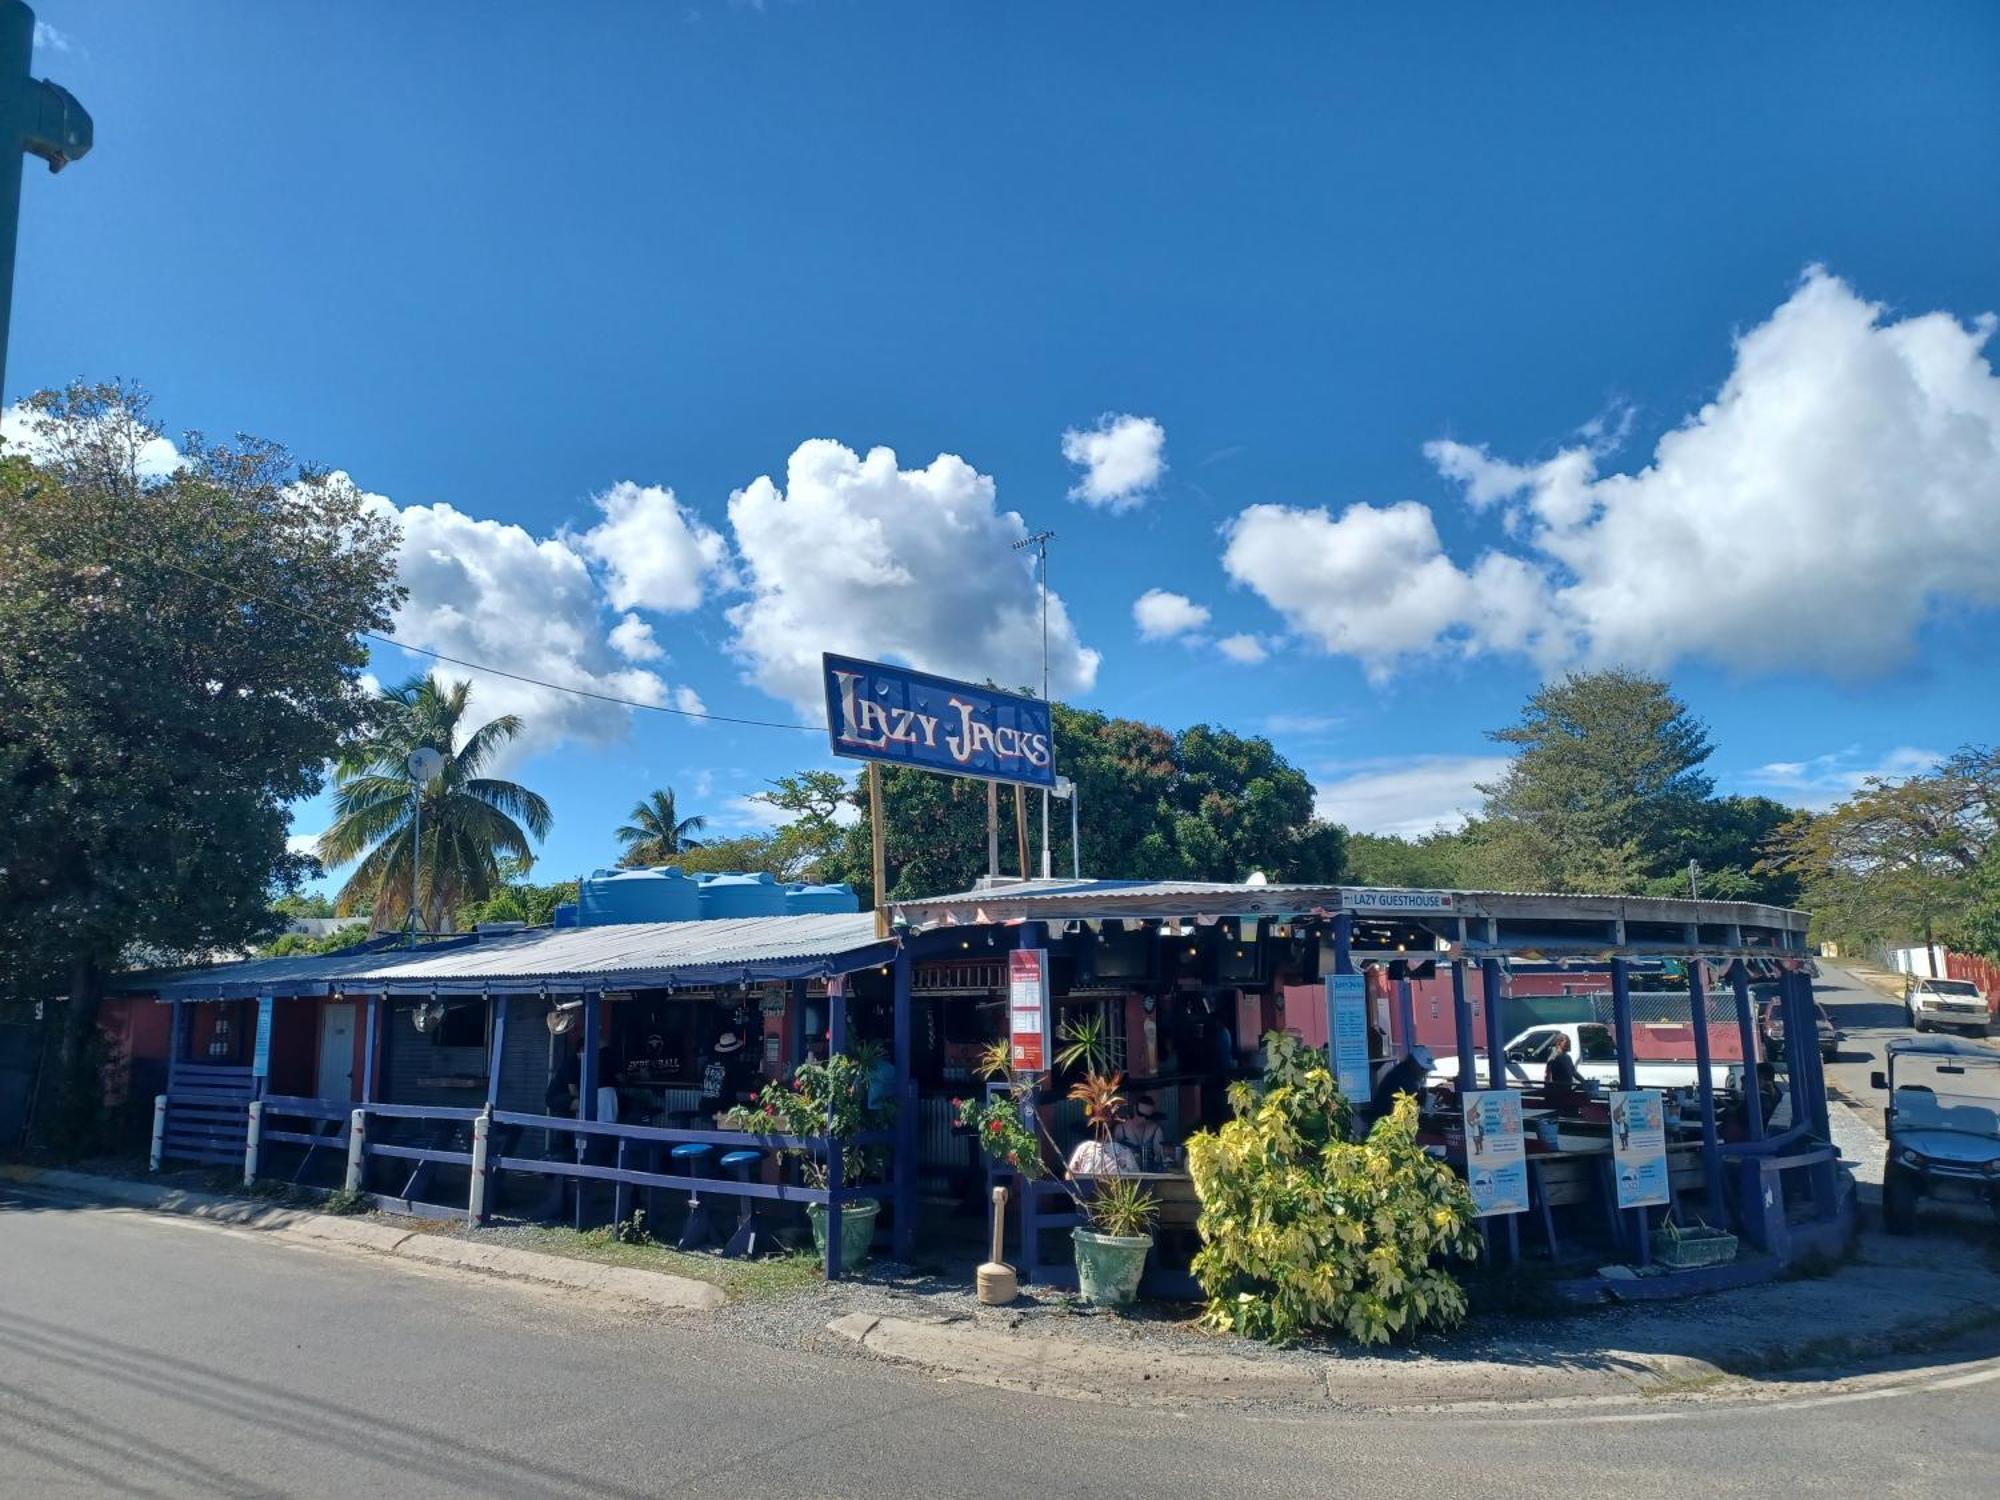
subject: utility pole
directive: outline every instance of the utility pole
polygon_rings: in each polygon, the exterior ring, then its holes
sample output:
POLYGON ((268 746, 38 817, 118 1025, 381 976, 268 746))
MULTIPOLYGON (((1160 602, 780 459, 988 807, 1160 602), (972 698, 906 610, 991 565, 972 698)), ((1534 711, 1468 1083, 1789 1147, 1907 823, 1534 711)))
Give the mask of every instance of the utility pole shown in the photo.
POLYGON ((89 115, 68 91, 51 82, 30 77, 36 17, 23 0, 0 0, 0 386, 4 386, 24 154, 44 159, 52 173, 87 154, 93 142, 93 124, 89 115))
MULTIPOLYGON (((1053 531, 1044 529, 1033 533, 1012 545, 1018 551, 1033 548, 1037 551, 1041 614, 1042 673, 1042 699, 1046 705, 1050 700, 1050 677, 1048 639, 1048 592, 1047 571, 1048 543, 1057 536, 1053 531)), ((1044 880, 1051 877, 1050 811, 1050 791, 1045 787, 1041 793, 1042 835, 1040 874, 1044 880)), ((1051 755, 1053 753, 1053 713, 1050 706, 1051 755)))
POLYGON ((1691 899, 1699 899, 1699 891, 1698 880, 1701 870, 1697 860, 1691 858, 1688 867, 1688 873, 1691 899))

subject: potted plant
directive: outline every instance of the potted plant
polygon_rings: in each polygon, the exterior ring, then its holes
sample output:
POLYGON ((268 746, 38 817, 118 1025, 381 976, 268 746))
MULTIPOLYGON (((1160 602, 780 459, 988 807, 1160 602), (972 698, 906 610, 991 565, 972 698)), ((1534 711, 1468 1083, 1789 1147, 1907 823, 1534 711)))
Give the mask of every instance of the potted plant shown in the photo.
MULTIPOLYGON (((1092 1136, 1071 1157, 1065 1187, 1088 1226, 1072 1230, 1080 1290, 1087 1299, 1100 1305, 1121 1306, 1133 1301, 1149 1249, 1157 1202, 1137 1181, 1122 1174, 1131 1169, 1129 1153, 1111 1143, 1112 1131, 1124 1111, 1123 1074, 1109 1069, 1109 1051, 1101 1021, 1091 1018, 1065 1022, 1055 1060, 1058 1067, 1081 1066, 1084 1071, 1067 1096, 1081 1105, 1092 1136)), ((1048 1177, 1043 1143, 1052 1155, 1061 1155, 1033 1106, 1040 1075, 1013 1070, 1009 1046, 1003 1040, 988 1050, 981 1069, 989 1078, 1005 1078, 1006 1092, 990 1099, 957 1101, 959 1125, 973 1131, 986 1154, 1034 1180, 1048 1177)))
POLYGON ((1148 1253, 1153 1245, 1151 1230, 1157 1213, 1157 1199, 1132 1178, 1116 1176, 1097 1180, 1094 1192, 1076 1194, 1080 1211, 1090 1224, 1072 1229, 1080 1291, 1087 1300, 1101 1306, 1124 1306, 1135 1300, 1148 1253))
MULTIPOLYGON (((763 1135, 828 1136, 840 1151, 844 1184, 865 1183, 880 1177, 885 1157, 879 1147, 845 1144, 859 1136, 886 1130, 894 1118, 893 1101, 870 1105, 870 1081, 878 1048, 863 1046, 854 1053, 800 1064, 789 1082, 768 1084, 749 1104, 725 1112, 718 1120, 720 1127, 763 1135)), ((841 1265, 858 1268, 868 1258, 880 1205, 873 1196, 848 1199, 841 1207, 841 1265)), ((824 1190, 830 1181, 828 1162, 817 1154, 793 1148, 784 1152, 798 1161, 806 1186, 824 1190)), ((825 1256, 829 1216, 827 1204, 809 1203, 806 1208, 816 1251, 825 1256)))

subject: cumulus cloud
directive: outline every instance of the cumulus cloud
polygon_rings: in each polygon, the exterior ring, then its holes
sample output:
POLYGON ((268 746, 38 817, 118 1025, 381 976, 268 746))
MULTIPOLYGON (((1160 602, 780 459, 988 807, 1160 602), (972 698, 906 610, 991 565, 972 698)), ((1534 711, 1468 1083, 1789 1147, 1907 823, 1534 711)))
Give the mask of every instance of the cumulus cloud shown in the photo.
POLYGON ((290 834, 286 840, 287 852, 296 855, 310 855, 317 857, 318 843, 323 834, 314 832, 313 834, 290 834))
POLYGON ((38 18, 33 25, 32 46, 34 50, 59 53, 69 53, 74 45, 69 36, 38 18))
MULTIPOLYGON (((877 447, 863 457, 836 441, 803 442, 790 457, 783 486, 765 475, 731 496, 728 507, 748 598, 726 611, 749 681, 815 715, 823 712, 819 654, 824 650, 899 661, 944 675, 1016 686, 1040 683, 1042 639, 1039 599, 1028 555, 1011 550, 1028 532, 1018 513, 999 510, 995 483, 955 455, 941 454, 922 469, 902 470, 892 449, 877 447)), ((1050 593, 1048 634, 1053 692, 1066 695, 1087 691, 1095 680, 1100 654, 1081 644, 1060 594, 1050 593)))
POLYGON ((683 714, 703 715, 707 713, 707 706, 696 690, 689 685, 681 685, 674 688, 671 705, 683 714))
POLYGON ((632 662, 658 660, 666 654, 655 638, 653 626, 639 617, 636 613, 626 612, 607 636, 608 643, 619 655, 632 662))
POLYGON ((1063 458, 1085 470, 1070 491, 1071 497, 1116 512, 1141 505, 1164 471, 1164 427, 1155 419, 1127 414, 1105 413, 1091 429, 1066 429, 1061 439, 1063 458))
MULTIPOLYGON (((410 592, 392 627, 399 641, 557 684, 648 704, 669 702, 669 685, 657 674, 633 665, 611 647, 604 626, 604 597, 582 550, 568 537, 536 538, 517 525, 473 517, 445 503, 400 507, 385 496, 370 494, 365 503, 399 526, 398 577, 410 592)), ((603 744, 621 738, 629 728, 630 708, 447 663, 432 668, 441 675, 473 681, 475 715, 481 722, 508 712, 521 715, 525 731, 505 753, 510 763, 569 740, 603 744)))
POLYGON ((1365 760, 1331 768, 1335 775, 1317 785, 1316 810, 1320 818, 1339 823, 1355 832, 1415 837, 1440 829, 1457 829, 1479 810, 1484 800, 1477 785, 1495 781, 1509 765, 1507 756, 1436 756, 1365 760))
MULTIPOLYGON (((25 404, 17 403, 0 412, 0 440, 4 440, 7 449, 17 451, 35 460, 46 459, 51 449, 42 427, 49 418, 25 404)), ((154 436, 139 446, 135 461, 136 470, 142 479, 160 479, 168 477, 181 467, 182 455, 174 442, 164 436, 154 436)))
POLYGON ((1207 624, 1211 616, 1210 610, 1183 595, 1153 587, 1140 596, 1132 606, 1133 617, 1142 639, 1157 641, 1178 638, 1199 630, 1207 624))
POLYGON ((1692 658, 1758 674, 1806 670, 1846 678, 1881 675, 1910 657, 1922 624, 1938 613, 2000 605, 2000 382, 1985 351, 1997 323, 1989 313, 1966 325, 1945 312, 1895 317, 1816 266, 1771 317, 1735 340, 1733 368, 1715 398, 1662 437, 1636 473, 1599 472, 1625 422, 1592 424, 1581 443, 1533 465, 1495 458, 1485 447, 1438 440, 1425 451, 1475 511, 1499 511, 1517 545, 1464 565, 1445 554, 1429 509, 1416 503, 1351 507, 1336 519, 1324 510, 1253 506, 1231 522, 1224 566, 1322 649, 1356 656, 1379 675, 1405 657, 1446 649, 1524 653, 1544 666, 1622 664, 1661 672, 1692 658))
POLYGON ((1268 649, 1260 638, 1253 634, 1239 633, 1224 637, 1216 642, 1217 648, 1227 659, 1242 665, 1254 665, 1267 659, 1268 649))
POLYGON ((727 543, 679 501, 670 489, 621 481, 595 498, 603 519, 576 539, 583 554, 606 569, 606 591, 613 609, 641 608, 664 613, 686 612, 700 605, 712 580, 727 580, 727 543))

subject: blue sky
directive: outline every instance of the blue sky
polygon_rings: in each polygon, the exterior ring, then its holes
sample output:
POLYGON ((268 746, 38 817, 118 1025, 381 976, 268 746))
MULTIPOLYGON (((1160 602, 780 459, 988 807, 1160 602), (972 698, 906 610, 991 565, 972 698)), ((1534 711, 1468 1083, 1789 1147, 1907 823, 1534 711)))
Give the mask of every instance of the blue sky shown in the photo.
MULTIPOLYGON (((1108 712, 1269 732, 1353 826, 1414 830, 1466 808, 1502 725, 1545 672, 1617 660, 1664 672, 1713 727, 1722 785, 1809 801, 2000 731, 1990 661, 2000 610, 2000 392, 1984 317, 2000 307, 2000 17, 1990 5, 1546 7, 733 3, 529 6, 86 5, 44 0, 38 70, 72 87, 96 118, 94 155, 25 189, 7 397, 78 374, 142 380, 169 426, 260 432, 351 476, 403 522, 411 605, 397 633, 434 649, 647 701, 762 719, 797 718, 823 647, 1026 684, 1040 672, 1020 526, 1053 528, 1057 688, 1108 712)), ((488 680, 480 698, 532 721, 517 773, 555 803, 551 877, 610 862, 610 827, 652 785, 738 827, 765 777, 829 761, 822 737, 628 711, 488 680)), ((380 651, 384 680, 414 664, 380 651)))

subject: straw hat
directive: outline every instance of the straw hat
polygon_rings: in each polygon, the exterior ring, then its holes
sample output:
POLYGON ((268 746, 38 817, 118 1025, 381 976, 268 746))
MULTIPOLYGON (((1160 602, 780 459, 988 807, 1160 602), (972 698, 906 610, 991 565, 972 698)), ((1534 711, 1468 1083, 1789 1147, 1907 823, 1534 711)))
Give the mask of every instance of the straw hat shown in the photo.
POLYGON ((712 1050, 717 1054, 726 1054, 736 1052, 744 1046, 744 1039, 732 1031, 726 1031, 717 1038, 712 1050))

